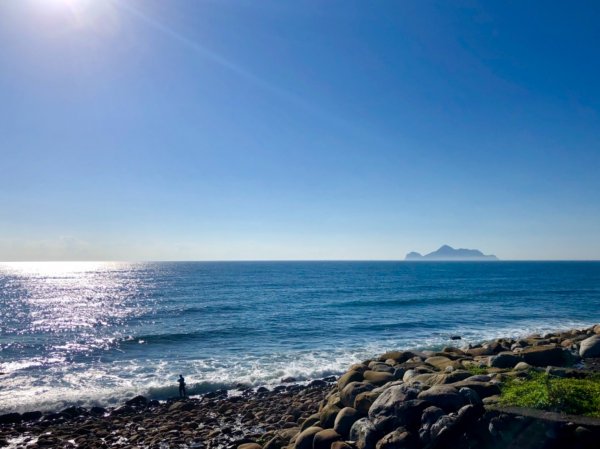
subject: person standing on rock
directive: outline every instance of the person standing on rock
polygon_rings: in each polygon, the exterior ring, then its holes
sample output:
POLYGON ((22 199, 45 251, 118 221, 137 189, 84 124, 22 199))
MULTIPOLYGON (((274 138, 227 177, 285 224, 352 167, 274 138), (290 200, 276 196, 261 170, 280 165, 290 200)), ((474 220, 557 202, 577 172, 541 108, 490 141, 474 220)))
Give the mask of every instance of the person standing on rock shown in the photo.
POLYGON ((184 377, 180 374, 178 381, 179 385, 179 396, 183 398, 187 397, 186 396, 186 386, 184 377))

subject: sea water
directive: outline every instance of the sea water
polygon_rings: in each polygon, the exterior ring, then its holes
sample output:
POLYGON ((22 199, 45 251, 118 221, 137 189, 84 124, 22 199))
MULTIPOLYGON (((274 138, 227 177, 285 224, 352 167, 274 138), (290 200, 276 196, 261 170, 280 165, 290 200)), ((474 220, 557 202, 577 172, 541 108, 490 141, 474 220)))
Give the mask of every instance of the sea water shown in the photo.
POLYGON ((68 405, 114 405, 139 394, 161 399, 177 395, 177 376, 185 375, 190 394, 199 394, 222 388, 279 384, 282 378, 291 377, 301 381, 340 373, 351 364, 391 349, 416 348, 440 348, 449 344, 464 345, 502 336, 515 336, 590 325, 600 322, 600 262, 264 262, 74 263, 0 263, 0 373, 0 412, 59 409, 68 405))

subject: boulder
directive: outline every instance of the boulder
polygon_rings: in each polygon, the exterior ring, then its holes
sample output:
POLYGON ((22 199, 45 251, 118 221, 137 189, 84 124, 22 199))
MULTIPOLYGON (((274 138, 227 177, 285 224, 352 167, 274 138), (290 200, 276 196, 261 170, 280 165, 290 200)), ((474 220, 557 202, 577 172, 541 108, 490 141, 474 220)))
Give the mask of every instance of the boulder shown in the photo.
POLYGON ((294 445, 294 449, 312 449, 313 445, 313 442, 315 435, 323 430, 325 430, 320 427, 315 426, 313 427, 309 427, 302 431, 296 438, 294 445))
POLYGON ((326 429, 328 428, 332 428, 334 424, 337 415, 341 409, 335 405, 326 405, 321 411, 319 415, 319 421, 322 427, 326 429))
POLYGON ((566 360, 563 354, 564 349, 553 345, 542 345, 538 346, 533 346, 525 348, 520 352, 523 361, 524 361, 530 365, 535 366, 544 367, 549 365, 558 366, 564 366, 566 360))
POLYGON ((148 401, 147 398, 141 395, 139 395, 127 401, 126 402, 125 404, 130 406, 137 407, 144 407, 146 406, 148 401))
POLYGON ((354 441, 357 448, 360 449, 374 449, 378 439, 379 434, 373 423, 367 418, 361 418, 354 423, 350 431, 349 437, 350 441, 354 441))
POLYGON ((600 334, 600 324, 598 324, 593 327, 593 332, 596 334, 600 334))
POLYGON ((407 431, 403 428, 399 428, 385 435, 376 445, 376 449, 415 449, 419 447, 419 443, 418 439, 415 434, 411 433, 407 431))
POLYGON ((370 383, 364 382, 351 382, 341 391, 340 396, 341 401, 343 406, 348 407, 354 406, 355 400, 358 394, 370 391, 374 389, 374 385, 370 383))
POLYGON ((336 441, 342 441, 342 436, 332 429, 327 429, 319 432, 314 436, 313 443, 313 449, 330 449, 331 444, 336 441))
POLYGON ((394 367, 386 363, 380 362, 372 362, 369 364, 369 368, 371 371, 382 372, 393 373, 394 371, 394 367))
POLYGON ((21 414, 17 413, 8 413, 6 414, 0 415, 0 424, 8 424, 17 423, 21 422, 22 419, 21 414))
POLYGON ((417 429, 419 425, 421 416, 424 409, 431 404, 427 402, 419 399, 414 399, 397 402, 386 408, 376 406, 377 401, 373 405, 369 412, 369 416, 377 429, 384 433, 390 432, 395 429, 401 426, 410 429, 417 429))
POLYGON ((262 449, 262 447, 260 444, 256 443, 244 443, 237 446, 237 449, 262 449))
POLYGON ((310 427, 313 427, 320 422, 320 415, 318 412, 307 417, 304 421, 301 426, 301 431, 303 431, 310 427))
POLYGON ((354 408, 362 415, 367 415, 369 410, 374 402, 378 398, 381 393, 379 392, 372 391, 370 392, 365 392, 361 393, 356 396, 354 404, 354 408))
POLYGON ((582 341, 581 340, 579 353, 581 357, 587 358, 590 357, 600 357, 600 335, 596 334, 582 341))
POLYGON ((512 368, 521 361, 520 357, 511 352, 502 352, 494 356, 491 356, 488 361, 488 366, 498 368, 512 368))
POLYGON ((364 380, 374 385, 379 386, 383 385, 389 382, 396 380, 394 376, 393 372, 384 372, 368 370, 363 374, 364 380))
POLYGON ((516 371, 526 371, 530 369, 531 369, 531 365, 527 364, 529 363, 523 362, 521 361, 515 365, 513 369, 516 371))
POLYGON ((340 391, 344 389, 349 383, 354 382, 359 382, 363 380, 363 373, 356 370, 350 370, 340 377, 337 382, 338 383, 338 387, 340 391))
POLYGON ((500 389, 498 385, 494 383, 490 382, 479 382, 473 381, 466 380, 455 383, 451 385, 459 390, 464 387, 469 388, 475 391, 481 399, 491 396, 500 394, 500 389))
POLYGON ((465 402, 468 404, 474 405, 475 406, 480 407, 484 404, 483 403, 481 399, 475 390, 465 387, 463 387, 459 389, 459 394, 460 394, 465 398, 465 402))
POLYGON ((26 412, 22 414, 22 420, 26 422, 31 422, 36 421, 42 418, 43 415, 41 411, 34 411, 30 412, 26 412))
MULTIPOLYGON (((169 407, 169 411, 190 411, 194 409, 194 404, 188 401, 179 401, 172 403, 169 407)), ((113 416, 118 409, 117 409, 111 413, 113 416)), ((120 408, 129 407, 131 406, 129 406, 124 406, 120 408)))
POLYGON ((336 441, 332 443, 330 449, 355 449, 354 447, 347 443, 343 441, 336 441))
POLYGON ((466 403, 465 399, 454 386, 446 385, 436 385, 422 392, 418 395, 418 399, 424 400, 448 412, 456 411, 466 403))
POLYGON ((393 386, 383 391, 372 405, 369 411, 369 416, 374 422, 386 417, 394 415, 395 412, 404 402, 416 399, 419 393, 419 389, 406 385, 399 385, 397 386, 393 386))
POLYGON ((352 426, 360 417, 359 412, 355 409, 351 407, 344 407, 337 415, 334 424, 333 429, 344 438, 348 437, 350 430, 352 426))
POLYGON ((460 368, 460 364, 458 361, 450 359, 449 357, 443 356, 435 356, 426 358, 425 363, 430 365, 441 371, 445 370, 446 368, 450 366, 455 369, 460 368))
POLYGON ((385 353, 379 357, 379 361, 385 362, 386 360, 391 359, 398 363, 403 363, 416 356, 417 354, 413 352, 409 351, 393 351, 385 353))

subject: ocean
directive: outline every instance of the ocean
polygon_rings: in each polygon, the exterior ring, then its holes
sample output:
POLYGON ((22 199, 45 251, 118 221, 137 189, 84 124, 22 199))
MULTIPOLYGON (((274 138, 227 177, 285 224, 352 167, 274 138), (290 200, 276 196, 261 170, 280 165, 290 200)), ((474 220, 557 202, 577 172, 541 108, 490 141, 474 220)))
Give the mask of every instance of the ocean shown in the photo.
POLYGON ((600 322, 600 262, 202 262, 134 263, 50 262, 46 263, 0 263, 0 412, 60 409, 68 405, 117 405, 139 393, 159 400, 177 395, 177 375, 184 374, 192 396, 220 389, 279 384, 286 376, 302 381, 341 373, 351 364, 391 349, 434 349, 449 345, 461 346, 503 336, 516 336, 591 325, 600 322))

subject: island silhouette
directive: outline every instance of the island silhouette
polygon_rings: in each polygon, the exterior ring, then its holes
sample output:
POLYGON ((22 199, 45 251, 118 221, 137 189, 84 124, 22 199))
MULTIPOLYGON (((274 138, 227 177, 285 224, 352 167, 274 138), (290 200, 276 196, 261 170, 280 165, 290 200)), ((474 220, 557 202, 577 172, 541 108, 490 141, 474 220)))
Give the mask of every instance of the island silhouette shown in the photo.
POLYGON ((406 255, 405 260, 414 261, 495 261, 500 260, 494 255, 485 255, 480 250, 474 249, 465 249, 463 248, 455 249, 448 245, 442 245, 439 249, 430 253, 423 255, 417 252, 411 252, 406 255))

